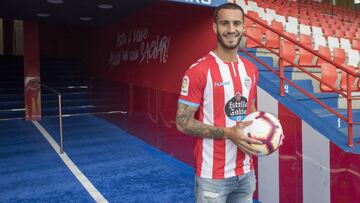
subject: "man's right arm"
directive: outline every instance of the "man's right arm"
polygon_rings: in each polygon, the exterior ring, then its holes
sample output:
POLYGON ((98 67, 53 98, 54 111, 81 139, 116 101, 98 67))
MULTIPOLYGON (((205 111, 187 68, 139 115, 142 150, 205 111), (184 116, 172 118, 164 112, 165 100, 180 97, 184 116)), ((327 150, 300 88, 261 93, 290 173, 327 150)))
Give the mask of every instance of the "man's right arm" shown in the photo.
POLYGON ((216 139, 225 138, 225 129, 208 125, 207 125, 195 119, 194 120, 194 115, 197 110, 197 108, 193 107, 180 103, 178 103, 178 108, 176 118, 176 125, 178 130, 183 133, 191 135, 205 138, 209 138, 216 139))
POLYGON ((215 139, 229 139, 233 141, 243 152, 252 155, 256 155, 260 152, 250 145, 250 143, 261 144, 261 142, 255 139, 249 137, 243 134, 242 129, 252 123, 250 122, 242 122, 235 126, 231 127, 217 127, 205 124, 195 119, 194 120, 194 115, 198 108, 193 107, 183 104, 179 102, 176 117, 176 125, 178 130, 183 133, 199 137, 215 139))

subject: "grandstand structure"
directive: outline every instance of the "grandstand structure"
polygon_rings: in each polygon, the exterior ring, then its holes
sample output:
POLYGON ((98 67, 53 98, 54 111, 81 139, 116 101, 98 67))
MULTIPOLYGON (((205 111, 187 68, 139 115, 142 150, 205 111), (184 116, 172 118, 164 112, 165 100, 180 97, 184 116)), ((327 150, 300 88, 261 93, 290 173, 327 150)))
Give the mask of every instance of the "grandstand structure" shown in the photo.
MULTIPOLYGON (((262 1, 249 1, 247 5, 245 1, 237 1, 244 9, 247 14, 257 20, 270 26, 279 32, 284 34, 316 51, 330 59, 354 68, 358 68, 360 59, 359 55, 360 45, 359 47, 360 31, 360 20, 354 10, 340 8, 331 6, 328 4, 321 4, 310 1, 306 1, 306 3, 302 3, 287 1, 262 1)), ((247 19, 245 23, 250 32, 256 32, 255 38, 259 40, 264 36, 265 43, 265 47, 270 48, 279 48, 280 44, 279 37, 259 24, 257 25, 254 21, 247 19)), ((298 65, 319 65, 324 61, 320 59, 314 62, 312 54, 300 48, 298 65)), ((251 39, 247 47, 257 47, 260 45, 255 43, 254 45, 251 39)), ((294 59, 294 56, 292 55, 290 59, 294 59)))
POLYGON ((0 23, 4 28, 4 35, 0 37, 0 65, 0 160, 0 202, 17 201, 67 201, 90 202, 94 201, 127 202, 193 202, 193 149, 196 139, 178 132, 174 123, 183 74, 193 62, 205 55, 216 46, 216 37, 213 33, 213 8, 227 2, 238 3, 245 11, 245 31, 238 54, 254 63, 260 72, 256 104, 258 110, 269 112, 277 116, 282 124, 285 137, 284 144, 275 152, 265 157, 253 157, 258 183, 253 202, 272 203, 305 202, 324 203, 360 202, 360 89, 360 19, 358 10, 307 0, 176 0, 160 1, 142 0, 126 1, 108 0, 109 5, 99 5, 98 0, 80 1, 40 1, 15 0, 0 4, 0 23), (80 171, 88 178, 86 184, 93 183, 97 195, 88 193, 75 177, 80 171), (58 154, 56 144, 61 142, 58 117, 64 119, 64 154, 58 154), (60 159, 65 157, 73 160, 79 171, 73 174, 60 159), (35 88, 28 83, 29 78, 52 88, 35 88), (34 103, 27 104, 30 90, 38 94, 34 103), (42 9, 50 14, 46 17, 34 15, 42 9), (18 8, 19 3, 26 5, 27 13, 18 8), (52 92, 61 93, 62 104, 57 103, 59 95, 52 92), (62 116, 57 109, 62 105, 62 116), (16 22, 10 26, 15 15, 16 22))
MULTIPOLYGON (((302 148, 302 167, 303 173, 296 178, 302 178, 301 184, 308 184, 305 176, 309 175, 313 178, 315 188, 320 183, 327 185, 325 179, 317 177, 328 174, 330 178, 330 200, 326 198, 314 198, 318 196, 303 186, 300 193, 304 196, 300 199, 292 199, 297 202, 352 202, 340 197, 335 201, 332 197, 333 190, 336 186, 331 183, 332 176, 331 163, 336 156, 329 155, 330 162, 329 167, 331 173, 315 173, 311 172, 315 167, 308 163, 312 156, 316 158, 316 151, 307 155, 304 137, 306 137, 303 123, 307 123, 330 141, 330 145, 330 149, 313 146, 324 153, 333 153, 331 146, 334 144, 348 152, 358 154, 358 147, 360 132, 360 79, 360 49, 359 45, 360 22, 355 10, 332 6, 329 4, 310 1, 257 1, 236 1, 244 10, 246 14, 245 25, 246 39, 241 50, 245 57, 250 57, 260 68, 260 88, 269 93, 279 102, 284 105, 301 118, 303 126, 301 136, 302 148)), ((277 182, 277 178, 268 180, 266 176, 262 177, 261 173, 266 171, 268 166, 273 166, 274 170, 285 171, 280 169, 283 161, 281 154, 288 154, 280 149, 279 158, 274 158, 279 165, 266 161, 263 165, 259 159, 259 199, 266 202, 270 199, 275 202, 285 199, 281 194, 277 196, 267 192, 261 182, 269 187, 273 182, 277 182)), ((272 191, 276 194, 280 191, 287 191, 283 188, 281 178, 285 176, 280 173, 279 190, 272 191)), ((313 142, 316 133, 312 132, 309 142, 313 142)), ((318 163, 327 163, 323 156, 318 163)), ((315 190, 314 193, 319 193, 323 192, 326 197, 326 190, 319 191, 315 190)), ((258 100, 260 104, 264 98, 258 95, 258 100)), ((351 157, 351 154, 340 157, 351 157)), ((281 112, 274 110, 273 114, 281 112)))
MULTIPOLYGON (((358 72, 360 61, 360 57, 358 44, 359 40, 359 21, 354 10, 343 9, 323 4, 315 3, 311 1, 305 3, 286 1, 242 1, 236 2, 243 7, 248 17, 245 21, 247 38, 246 43, 246 48, 264 48, 274 55, 278 56, 276 64, 280 69, 280 73, 283 77, 284 68, 289 67, 296 70, 292 77, 299 79, 305 79, 307 74, 312 81, 314 92, 323 92, 338 93, 341 97, 348 98, 345 106, 344 99, 340 101, 338 107, 347 109, 347 117, 343 117, 328 106, 320 102, 322 106, 340 118, 348 123, 348 145, 353 147, 353 124, 358 125, 360 122, 353 122, 352 117, 353 109, 357 109, 359 105, 359 101, 360 82, 358 79, 358 72), (298 72, 305 73, 305 78, 297 78, 298 72)), ((282 77, 280 81, 280 87, 284 86, 282 77)), ((284 96, 284 91, 281 87, 281 95, 284 96)), ((317 98, 312 97, 316 102, 317 98)))

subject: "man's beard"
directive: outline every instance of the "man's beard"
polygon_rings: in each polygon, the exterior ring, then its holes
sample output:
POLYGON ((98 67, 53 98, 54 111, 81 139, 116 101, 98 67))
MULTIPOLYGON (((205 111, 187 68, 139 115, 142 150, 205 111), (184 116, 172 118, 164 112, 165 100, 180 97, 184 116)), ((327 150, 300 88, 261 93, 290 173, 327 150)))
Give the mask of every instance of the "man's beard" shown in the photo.
MULTIPOLYGON (((231 50, 232 49, 234 49, 238 47, 241 41, 241 36, 239 37, 237 42, 233 45, 227 45, 224 41, 221 34, 218 32, 217 31, 217 36, 218 42, 223 48, 231 50)), ((240 33, 237 33, 237 37, 239 34, 240 33)))

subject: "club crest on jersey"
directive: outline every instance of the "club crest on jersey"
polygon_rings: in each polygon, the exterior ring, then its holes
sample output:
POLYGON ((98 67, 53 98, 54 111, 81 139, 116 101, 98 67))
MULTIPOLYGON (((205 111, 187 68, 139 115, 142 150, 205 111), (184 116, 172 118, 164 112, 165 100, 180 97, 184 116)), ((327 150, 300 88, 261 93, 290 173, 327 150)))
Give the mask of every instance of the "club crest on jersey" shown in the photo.
POLYGON ((185 96, 189 95, 188 94, 189 85, 190 81, 188 76, 184 76, 184 77, 182 81, 181 95, 185 96))
POLYGON ((235 121, 239 121, 243 120, 247 113, 248 103, 248 102, 247 98, 242 96, 239 92, 237 92, 234 97, 229 100, 226 104, 224 109, 225 113, 230 119, 235 121))
POLYGON ((252 85, 252 81, 250 77, 246 76, 244 78, 245 87, 248 89, 250 89, 252 85))

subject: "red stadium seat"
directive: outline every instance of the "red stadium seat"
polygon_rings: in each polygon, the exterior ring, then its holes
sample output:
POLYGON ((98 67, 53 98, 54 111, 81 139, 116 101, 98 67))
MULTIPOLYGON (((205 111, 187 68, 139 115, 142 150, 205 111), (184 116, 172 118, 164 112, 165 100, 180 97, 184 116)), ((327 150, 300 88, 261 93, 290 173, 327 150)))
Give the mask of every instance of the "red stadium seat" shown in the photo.
POLYGON ((319 18, 319 22, 323 25, 327 25, 328 23, 328 21, 324 18, 321 16, 319 18))
POLYGON ((355 33, 355 38, 358 40, 360 40, 360 30, 357 30, 355 33))
POLYGON ((298 11, 300 11, 299 15, 300 13, 300 18, 307 19, 308 14, 306 9, 301 9, 298 11))
POLYGON ((319 18, 316 13, 309 13, 310 15, 309 14, 310 19, 310 23, 315 22, 319 22, 319 18))
POLYGON ((310 21, 311 26, 315 26, 320 27, 320 23, 317 21, 310 21))
POLYGON ((312 46, 312 37, 309 35, 304 34, 300 34, 300 42, 307 46, 311 48, 312 46))
MULTIPOLYGON (((338 76, 337 73, 336 67, 328 63, 322 63, 321 66, 321 80, 326 82, 334 87, 336 87, 336 81, 338 76)), ((321 82, 320 85, 320 90, 324 92, 333 92, 333 90, 321 82)))
MULTIPOLYGON (((296 35, 292 33, 287 32, 283 32, 283 34, 292 39, 296 41, 296 35)), ((293 43, 288 40, 284 39, 285 44, 286 43, 289 43, 293 45, 293 43)))
POLYGON ((266 38, 265 47, 270 48, 274 48, 278 49, 280 44, 280 39, 279 35, 269 30, 267 30, 266 33, 266 38))
POLYGON ((247 15, 252 17, 256 19, 260 19, 260 18, 257 12, 249 10, 247 11, 247 15))
POLYGON ((323 32, 325 37, 333 36, 334 34, 333 30, 330 28, 328 27, 324 28, 323 26, 323 31, 325 32, 323 32))
POLYGON ((340 48, 334 48, 333 51, 334 58, 333 59, 334 61, 340 64, 344 64, 346 59, 346 54, 344 49, 340 48))
POLYGON ((335 36, 339 38, 343 38, 344 36, 344 34, 342 30, 340 29, 336 29, 335 32, 335 36))
MULTIPOLYGON (((330 49, 328 47, 320 46, 319 46, 318 50, 320 55, 322 55, 326 57, 330 60, 331 60, 331 56, 330 49)), ((321 65, 323 63, 327 63, 327 62, 320 58, 318 58, 317 63, 317 65, 321 65)))
MULTIPOLYGON (((294 62, 296 54, 295 49, 295 44, 290 43, 282 42, 280 46, 280 57, 289 60, 290 62, 294 62)), ((292 66, 292 64, 284 60, 281 60, 282 62, 283 67, 290 66, 292 66)))
POLYGON ((353 49, 359 50, 360 52, 360 40, 353 39, 352 41, 352 45, 353 49))
MULTIPOLYGON (((262 34, 265 34, 268 29, 261 25, 256 23, 256 28, 260 31, 261 31, 262 34)), ((262 23, 267 25, 267 21, 265 20, 259 19, 260 23, 261 21, 262 23)))
POLYGON ((314 21, 318 21, 318 15, 313 9, 309 9, 308 12, 309 12, 310 22, 314 21))
POLYGON ((272 28, 279 32, 283 32, 283 27, 282 23, 276 21, 272 21, 271 26, 272 28))
MULTIPOLYGON (((356 25, 354 28, 354 26, 350 26, 349 31, 353 33, 355 33, 357 29, 356 25)), ((355 25, 355 24, 354 23, 354 25, 355 25)))
POLYGON ((350 39, 348 40, 352 41, 354 36, 353 32, 349 31, 346 31, 345 34, 345 38, 350 39))
POLYGON ((323 13, 322 17, 324 17, 321 19, 325 19, 326 22, 329 22, 331 19, 329 15, 324 15, 323 13))
MULTIPOLYGON (((255 22, 249 19, 250 18, 245 18, 245 27, 247 28, 251 28, 255 26, 255 22)), ((260 18, 257 12, 249 10, 248 12, 247 10, 247 15, 252 17, 258 20, 260 19, 260 18)))
MULTIPOLYGON (((301 66, 308 65, 312 65, 313 58, 314 58, 313 54, 312 54, 304 49, 300 48, 299 51, 300 54, 299 59, 299 65, 303 65, 301 66)), ((312 39, 310 35, 300 34, 300 43, 306 46, 307 47, 312 48, 312 39)))
POLYGON ((245 18, 245 27, 246 29, 251 28, 253 28, 255 25, 254 21, 251 20, 247 18, 245 18))
MULTIPOLYGON (((262 42, 262 34, 258 29, 254 28, 247 28, 249 29, 245 29, 245 33, 248 35, 249 35, 257 40, 257 41, 262 42)), ((256 48, 262 46, 260 45, 256 42, 247 37, 246 40, 246 47, 249 48, 256 48)))
MULTIPOLYGON (((267 30, 266 33, 266 41, 265 46, 268 48, 279 48, 280 44, 280 39, 279 35, 269 30, 267 30)), ((281 33, 283 32, 283 28, 281 23, 276 21, 272 21, 271 26, 272 28, 281 33)))
POLYGON ((352 24, 348 22, 345 22, 341 23, 342 20, 339 20, 338 24, 340 24, 344 32, 348 31, 348 29, 349 31, 352 24))
POLYGON ((332 30, 337 31, 335 30, 340 30, 342 32, 344 31, 340 28, 342 28, 342 25, 340 24, 335 23, 338 21, 330 21, 329 23, 329 27, 330 26, 332 30))
MULTIPOLYGON (((341 89, 343 90, 347 90, 347 73, 344 71, 342 71, 341 84, 341 89)), ((351 75, 349 75, 350 82, 351 86, 350 84, 350 90, 352 91, 356 90, 356 87, 354 83, 355 81, 355 77, 351 75)), ((342 65, 349 70, 354 71, 355 71, 355 67, 348 65, 342 65)))
POLYGON ((300 22, 298 23, 306 25, 310 25, 309 20, 306 18, 300 18, 300 22))

